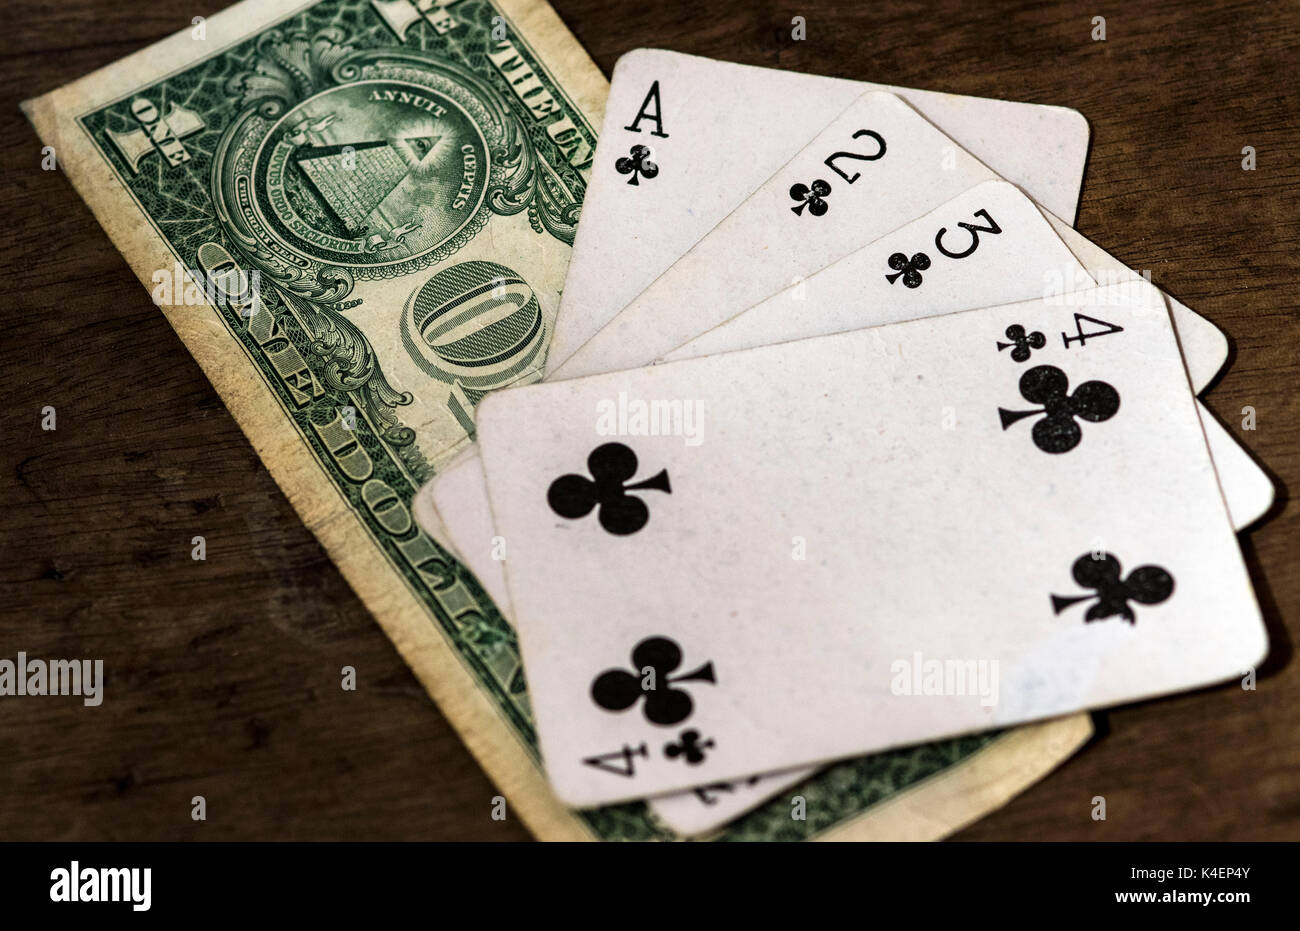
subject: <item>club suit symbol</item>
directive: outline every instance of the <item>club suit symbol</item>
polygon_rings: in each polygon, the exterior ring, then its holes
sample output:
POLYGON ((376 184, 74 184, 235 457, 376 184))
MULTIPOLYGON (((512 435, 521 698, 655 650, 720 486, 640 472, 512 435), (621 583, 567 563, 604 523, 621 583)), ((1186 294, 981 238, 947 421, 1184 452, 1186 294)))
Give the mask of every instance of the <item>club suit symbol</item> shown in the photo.
POLYGON ((618 712, 625 711, 644 697, 643 713, 648 721, 659 726, 671 726, 686 720, 693 711, 693 700, 686 690, 674 685, 689 681, 716 683, 712 661, 707 662, 693 671, 675 676, 671 675, 682 663, 682 650, 676 642, 666 637, 654 636, 639 642, 631 653, 632 670, 610 669, 600 674, 592 683, 591 694, 596 704, 607 711, 618 712), (644 688, 648 677, 654 688, 644 688), (653 670, 653 677, 649 678, 645 670, 653 670))
POLYGON ((825 180, 817 179, 810 186, 798 182, 790 187, 789 192, 790 199, 801 202, 790 210, 800 216, 806 208, 810 215, 818 217, 822 216, 828 211, 828 205, 824 199, 831 193, 831 186, 825 180))
POLYGON ((599 504, 598 521, 607 532, 622 536, 629 535, 643 528, 649 519, 649 508, 639 497, 628 493, 637 490, 658 490, 671 495, 669 479, 666 468, 651 478, 632 485, 625 484, 637 471, 638 461, 634 452, 624 444, 615 442, 602 445, 591 453, 587 462, 592 478, 570 473, 557 478, 548 489, 548 504, 558 515, 570 519, 581 519, 599 504))
POLYGON ((670 759, 682 758, 688 765, 698 765, 706 759, 705 751, 715 746, 713 739, 701 740, 700 731, 693 729, 687 729, 682 732, 677 742, 670 742, 664 745, 664 753, 670 759))
POLYGON ((659 172, 659 167, 651 158, 651 149, 647 146, 638 144, 631 147, 629 155, 618 159, 615 164, 618 173, 631 176, 628 181, 629 185, 639 186, 639 177, 643 177, 648 180, 655 178, 659 172))
POLYGON ((1005 337, 1012 342, 996 341, 999 353, 1011 347, 1010 357, 1016 362, 1023 363, 1029 359, 1033 350, 1042 349, 1046 344, 1045 336, 1041 331, 1026 332, 1025 327, 1019 324, 1012 324, 1005 329, 1005 337))
POLYGON ((1120 405, 1120 396, 1113 386, 1103 381, 1088 381, 1078 386, 1072 394, 1068 392, 1068 378, 1062 370, 1050 365, 1040 365, 1026 371, 1019 380, 1019 392, 1025 400, 1042 406, 1034 410, 1014 411, 998 408, 1003 430, 1022 419, 1040 414, 1044 416, 1033 425, 1032 436, 1034 444, 1042 451, 1055 454, 1067 452, 1075 448, 1082 439, 1082 429, 1075 417, 1091 422, 1106 421, 1115 415, 1120 405))
POLYGON ((1073 596, 1051 595, 1054 613, 1058 615, 1074 604, 1095 599, 1096 603, 1086 610, 1084 621, 1089 622, 1117 615, 1135 625, 1135 616, 1128 601, 1151 605, 1163 602, 1171 596, 1174 588, 1174 579, 1166 569, 1153 565, 1139 566, 1122 579, 1122 567, 1119 559, 1108 552, 1095 559, 1091 552, 1077 558, 1072 569, 1073 578, 1081 587, 1095 590, 1093 594, 1073 596))
POLYGON ((928 255, 922 252, 918 252, 909 258, 903 252, 895 252, 888 259, 887 265, 895 271, 895 275, 886 274, 887 281, 892 285, 901 276, 904 286, 910 289, 914 289, 922 285, 922 277, 920 273, 930 268, 931 261, 928 255))

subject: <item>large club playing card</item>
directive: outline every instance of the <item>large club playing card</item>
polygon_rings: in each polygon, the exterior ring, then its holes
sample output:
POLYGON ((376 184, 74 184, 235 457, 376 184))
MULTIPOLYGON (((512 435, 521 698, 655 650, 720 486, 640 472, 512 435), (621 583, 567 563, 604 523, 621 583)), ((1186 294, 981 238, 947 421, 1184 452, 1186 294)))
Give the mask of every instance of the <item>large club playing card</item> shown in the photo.
MULTIPOLYGON (((1079 258, 1093 263, 1093 272, 1113 279, 1122 267, 1058 221, 1057 230, 1072 239, 1072 255, 1033 204, 1004 181, 982 183, 940 208, 886 236, 669 354, 673 359, 834 332, 848 328, 956 310, 1034 294, 1072 282, 1092 280, 1079 258), (960 259, 950 259, 937 252, 932 274, 912 287, 902 286, 886 262, 897 250, 926 245, 933 237, 943 238, 965 221, 988 224, 999 232, 983 234, 982 245, 960 259)), ((507 616, 511 612, 500 563, 509 552, 493 526, 477 457, 468 457, 442 473, 431 488, 457 550, 507 616)), ((651 800, 655 815, 681 834, 708 831, 807 775, 806 769, 789 773, 708 786, 651 800)), ((1203 415, 1212 454, 1238 528, 1258 516, 1271 502, 1271 484, 1210 414, 1203 415)), ((1217 329, 1180 305, 1179 335, 1191 369, 1218 370, 1217 329)), ((1114 289, 1097 291, 1099 303, 1109 303, 1114 289)))
POLYGON ((497 530, 508 543, 507 577, 547 771, 560 797, 577 806, 597 805, 1166 693, 1232 677, 1261 659, 1266 638, 1210 459, 1167 311, 1157 291, 1133 288, 1114 306, 1099 308, 1061 296, 495 394, 480 409, 480 448, 497 530))
POLYGON ((901 96, 961 146, 1057 216, 1073 221, 1087 156, 1089 131, 1083 116, 1069 108, 963 96, 838 79, 716 61, 665 50, 637 49, 620 58, 614 70, 606 112, 547 362, 553 368, 569 356, 866 90, 888 90, 901 96))

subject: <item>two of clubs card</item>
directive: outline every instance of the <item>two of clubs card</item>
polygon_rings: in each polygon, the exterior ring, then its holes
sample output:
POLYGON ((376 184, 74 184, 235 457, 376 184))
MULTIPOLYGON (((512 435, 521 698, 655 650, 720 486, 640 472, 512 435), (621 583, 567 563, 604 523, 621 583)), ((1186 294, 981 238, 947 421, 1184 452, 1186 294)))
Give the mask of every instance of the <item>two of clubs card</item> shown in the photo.
POLYGON ((1272 482, 1197 399, 1228 358, 1222 332, 1071 229, 1086 157, 1088 126, 1073 110, 820 78, 639 49, 617 65, 543 383, 489 394, 476 409, 477 444, 420 491, 416 509, 477 576, 517 631, 545 768, 558 798, 579 809, 642 798, 666 825, 685 835, 707 833, 834 760, 1048 719, 1226 681, 1259 663, 1268 643, 1235 534, 1270 508, 1272 482))

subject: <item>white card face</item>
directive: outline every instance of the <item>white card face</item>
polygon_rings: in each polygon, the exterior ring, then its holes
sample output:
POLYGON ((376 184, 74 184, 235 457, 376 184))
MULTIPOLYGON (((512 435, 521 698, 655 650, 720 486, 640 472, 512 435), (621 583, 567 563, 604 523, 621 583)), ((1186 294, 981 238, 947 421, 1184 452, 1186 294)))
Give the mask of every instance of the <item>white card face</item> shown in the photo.
MULTIPOLYGON (((1229 349, 1226 336, 1212 323, 1166 293, 1165 298, 1171 310, 1174 324, 1184 355, 1194 391, 1199 394, 1211 383, 1227 362, 1229 349)), ((1049 212, 1046 217, 1078 260, 1085 266, 1093 280, 1103 285, 1132 280, 1140 275, 1081 235, 1069 225, 1049 212)), ((1055 293, 1080 289, 1062 281, 1055 293)))
MULTIPOLYGON (((1027 197, 1007 182, 991 181, 979 184, 933 212, 902 227, 675 351, 668 358, 687 358, 920 317, 1030 299, 1058 282, 1076 283, 1090 280, 1086 271, 1027 197), (910 285, 887 265, 889 257, 900 250, 912 257, 919 249, 933 255, 933 265, 910 285)), ((467 457, 443 471, 433 484, 433 503, 452 543, 502 611, 509 617, 500 564, 508 552, 493 529, 479 466, 467 457)))
MULTIPOLYGON (((430 510, 435 505, 446 518, 447 531, 459 551, 457 556, 467 564, 506 618, 512 616, 502 561, 509 555, 493 524, 481 463, 476 455, 460 459, 423 488, 419 497, 430 510)), ((696 787, 688 791, 650 798, 649 806, 657 818, 682 837, 711 832, 767 800, 775 794, 806 779, 818 768, 812 767, 696 787)), ((1198 410, 1205 428, 1209 449, 1224 492, 1234 529, 1240 530, 1262 516, 1273 502, 1273 485, 1264 472, 1257 467, 1239 444, 1198 401, 1198 410)))
MULTIPOLYGON (((760 775, 696 787, 689 791, 658 796, 647 801, 657 818, 680 836, 693 836, 713 831, 756 807, 780 792, 805 780, 817 771, 817 766, 760 775)), ((1272 503, 1274 490, 1271 481, 1227 431, 1198 403, 1198 412, 1206 429, 1207 443, 1225 495, 1233 528, 1238 531, 1261 517, 1272 503)), ((497 562, 489 571, 494 575, 493 586, 500 591, 506 589, 504 573, 497 562)), ((482 488, 481 493, 487 495, 478 463, 468 463, 482 488)))
POLYGON ((1205 431, 1207 442, 1224 495, 1229 514, 1235 529, 1240 531, 1252 525, 1266 514, 1274 502, 1276 491, 1272 480, 1243 447, 1199 400, 1197 408, 1205 431))
MULTIPOLYGON (((971 211, 983 208, 1011 238, 996 240, 999 248, 1022 256, 1013 268, 985 265, 986 280, 998 282, 990 292, 977 282, 971 291, 908 289, 915 301, 908 308, 912 316, 960 309, 977 294, 989 301, 1013 294, 1016 281, 1026 294, 1034 292, 1036 280, 1052 292, 1090 278, 1074 256, 1057 254, 1061 244, 1039 215, 1014 188, 1001 182, 986 182, 942 208, 811 277, 800 289, 791 289, 751 310, 670 354, 669 358, 689 358, 704 351, 743 348, 744 328, 765 308, 790 309, 763 334, 768 343, 821 333, 811 326, 819 322, 828 333, 845 329, 842 313, 861 314, 871 306, 854 291, 838 293, 827 285, 847 282, 849 271, 875 253, 885 254, 932 229, 940 215, 960 210, 966 200, 971 211), (1038 242, 1023 243, 1013 237, 1035 235, 1038 242), (976 206, 972 198, 989 197, 976 206), (819 310, 830 311, 829 316, 817 317, 819 310)), ((476 457, 469 456, 447 468, 419 497, 445 515, 448 532, 459 553, 506 616, 512 615, 501 562, 508 552, 492 523, 481 467, 476 457)), ((690 791, 662 796, 649 800, 655 816, 676 832, 685 836, 711 831, 810 775, 814 767, 698 787, 690 791)), ((1259 518, 1272 503, 1273 484, 1225 429, 1197 403, 1234 526, 1239 529, 1259 518)), ((1212 349, 1218 330, 1185 308, 1179 338, 1199 344, 1200 356, 1188 358, 1189 369, 1196 369, 1196 358, 1210 360, 1201 367, 1212 377, 1218 365, 1212 349)), ((1113 261, 1097 269, 1104 279, 1133 281, 1138 277, 1113 261)), ((1074 249, 1095 262, 1098 254, 1080 246, 1092 246, 1067 227, 1058 227, 1077 242, 1074 249)), ((860 326, 883 321, 875 316, 850 319, 860 326)), ((1114 301, 1102 292, 1097 305, 1114 301)), ((961 277, 944 282, 958 285, 961 277)))
POLYGON ((1042 295, 1058 281, 1083 288, 1092 286, 1090 277, 1032 202, 1010 183, 998 180, 980 183, 949 202, 770 297, 663 356, 673 360, 737 350, 956 311, 1019 301, 1042 295))
POLYGON ((503 562, 509 555, 495 531, 480 459, 477 455, 458 460, 441 472, 416 495, 439 516, 444 531, 459 559, 470 569, 504 617, 512 617, 509 595, 505 582, 503 562))
MULTIPOLYGON (((502 565, 506 552, 494 529, 479 462, 472 449, 432 480, 417 495, 414 511, 421 524, 450 543, 506 616, 511 616, 502 565), (436 527, 430 527, 435 516, 441 518, 436 527)), ((1024 290, 1018 297, 1031 297, 1035 292, 1035 282, 1041 282, 1045 291, 1058 294, 1094 277, 1114 283, 1137 280, 1138 275, 1056 218, 1048 216, 1048 223, 1074 256, 1073 263, 1059 259, 1050 243, 1032 248, 1027 257, 1042 261, 1021 263, 999 287, 1022 283, 1024 290)), ((1217 420, 1199 406, 1212 455, 1235 527, 1240 530, 1262 516, 1273 503, 1273 483, 1217 420)), ((1219 371, 1227 357, 1227 341, 1213 324, 1166 295, 1194 388, 1199 392, 1219 371)), ((859 260, 857 256, 883 250, 873 244, 803 282, 802 302, 794 304, 795 289, 786 289, 795 311, 788 320, 791 330, 774 329, 769 332, 772 343, 841 330, 833 304, 825 333, 807 327, 807 319, 827 309, 818 302, 824 284, 842 273, 839 267, 859 260)), ((735 324, 738 330, 748 311, 670 354, 669 358, 688 357, 713 348, 709 343, 735 324)), ((944 211, 947 206, 882 238, 882 242, 903 242, 923 234, 944 211)), ((944 313, 967 309, 979 303, 973 296, 943 294, 958 298, 949 304, 930 303, 928 313, 944 313)), ((996 181, 972 190, 988 189, 1014 200, 996 181)), ((934 292, 917 288, 911 296, 928 296, 934 292)), ((998 298, 983 291, 990 306, 998 298)), ((864 319, 863 326, 884 321, 864 319)), ((775 304, 771 298, 758 308, 775 304)), ((720 800, 718 810, 728 806, 720 800)), ((907 288, 898 292, 907 298, 907 288)))
POLYGON ((981 181, 996 180, 996 175, 895 95, 874 91, 862 95, 741 204, 563 363, 551 367, 548 378, 570 378, 634 365, 647 354, 655 359, 696 335, 836 261, 865 244, 945 203, 981 181))
MULTIPOLYGON (((934 212, 902 228, 783 293, 795 311, 775 321, 765 335, 770 342, 839 331, 848 323, 834 312, 850 309, 862 315, 865 302, 852 292, 836 296, 826 287, 874 252, 887 255, 924 235, 934 235, 937 220, 957 210, 964 200, 987 194, 992 199, 970 207, 972 224, 987 223, 972 212, 984 208, 1010 237, 994 240, 993 234, 983 233, 983 243, 996 243, 1000 251, 993 259, 978 250, 952 264, 954 268, 980 269, 983 278, 969 274, 942 278, 938 288, 932 287, 934 275, 914 289, 899 288, 897 292, 913 299, 906 309, 909 316, 947 312, 1044 291, 1053 294, 1091 280, 1090 272, 1106 281, 1134 281, 1138 276, 1053 216, 1046 219, 1069 244, 1074 256, 1056 254, 1062 243, 1051 232, 1029 244, 1021 240, 1041 235, 1044 219, 1012 186, 988 181, 934 212), (998 260, 1022 248, 1024 257, 1009 268, 998 260), (960 289, 971 277, 969 292, 960 289)), ((421 491, 416 504, 444 515, 447 535, 503 613, 512 615, 501 564, 508 552, 492 521, 478 458, 470 455, 449 467, 421 491)), ((650 804, 657 817, 681 835, 709 832, 809 774, 810 768, 769 774, 651 799, 650 804)), ((1201 411, 1209 445, 1235 527, 1240 529, 1262 515, 1272 503, 1273 484, 1211 414, 1201 411)), ((1216 327, 1170 298, 1190 372, 1200 385, 1214 377, 1226 357, 1226 341, 1216 327)), ((709 342, 741 336, 749 311, 669 355, 672 359, 710 351, 740 348, 738 343, 709 342)), ((882 322, 885 318, 869 315, 857 321, 857 327, 882 322)), ((754 310, 783 306, 772 298, 754 310)), ((887 308, 886 317, 902 316, 898 308, 887 308)), ((932 249, 937 261, 947 257, 932 249)))
MULTIPOLYGON (((493 523, 480 458, 475 455, 460 458, 423 488, 417 497, 416 517, 423 524, 428 520, 425 511, 431 511, 443 519, 440 527, 453 546, 456 556, 470 568, 504 616, 512 617, 503 564, 508 555, 504 539, 498 535, 493 523)), ((1240 531, 1262 517, 1275 498, 1272 482, 1224 427, 1197 401, 1197 409, 1204 427, 1211 458, 1218 473, 1234 529, 1240 531)))
MULTIPOLYGON (((443 472, 424 492, 446 518, 450 535, 465 561, 506 616, 512 616, 501 562, 507 555, 505 543, 493 526, 481 467, 476 457, 466 457, 443 472)), ((816 771, 810 767, 709 785, 649 800, 655 816, 678 834, 689 836, 713 830, 816 771)), ((1240 529, 1260 517, 1272 503, 1273 484, 1210 413, 1200 410, 1211 454, 1223 488, 1234 528, 1240 529)), ((794 288, 783 294, 790 303, 768 300, 753 310, 774 306, 789 307, 793 311, 782 318, 789 330, 776 326, 764 333, 769 343, 801 337, 824 334, 808 329, 820 307, 833 312, 824 322, 827 333, 843 330, 839 311, 862 312, 862 304, 853 293, 838 294, 827 288, 874 251, 869 247, 808 279, 796 304, 794 288)), ((964 201, 983 196, 997 197, 971 209, 987 209, 1005 231, 1013 228, 1024 236, 1044 222, 1036 210, 1026 215, 1019 206, 1024 197, 1003 182, 988 182, 973 189, 943 208, 873 243, 875 252, 885 252, 891 242, 904 242, 931 228, 940 213, 957 210, 964 201)), ((1050 245, 1059 239, 1049 231, 1021 253, 1027 258, 1012 269, 988 268, 1000 282, 1021 282, 1027 293, 1034 290, 1032 282, 1040 279, 1050 291, 1088 279, 1088 274, 1073 256, 1060 257, 1050 245)), ((745 333, 740 326, 753 311, 749 311, 670 354, 669 358, 690 358, 702 351, 744 348, 741 344, 706 343, 728 331, 733 339, 745 333)), ((1208 322, 1188 311, 1179 335, 1219 332, 1208 322)), ((961 308, 960 297, 951 304, 912 305, 912 314, 938 313, 961 308)), ((1137 276, 1120 267, 1100 265, 1099 274, 1108 279, 1134 281, 1137 276)), ((1092 301, 1100 306, 1114 301, 1124 288, 1109 288, 1092 301)), ((1025 247, 1011 239, 997 242, 1017 250, 1025 247)), ((1076 251, 1096 262, 1097 255, 1076 245, 1076 251)), ((1086 243, 1076 232, 1064 227, 1065 234, 1086 243)), ((859 325, 884 322, 873 317, 863 320, 859 325)), ((1214 340, 1193 335, 1205 347, 1214 340)), ((996 293, 980 292, 992 302, 996 293)), ((1203 348, 1200 358, 1214 357, 1203 348)))
POLYGON ((547 771, 561 799, 578 806, 603 804, 1172 692, 1229 678, 1260 661, 1267 641, 1209 458, 1167 311, 1153 291, 1153 302, 1111 306, 1081 322, 1067 297, 965 313, 495 394, 479 410, 480 447, 497 529, 509 545, 507 577, 547 771), (1028 358, 995 348, 1013 324, 1023 327, 1028 358), (675 428, 646 436, 638 411, 675 428))
MULTIPOLYGON (((446 516, 446 532, 456 546, 458 558, 466 563, 506 618, 512 615, 502 564, 508 553, 493 524, 480 460, 476 455, 461 458, 423 488, 417 500, 416 517, 425 522, 423 509, 436 510, 446 516)), ((648 800, 656 817, 681 836, 694 836, 716 829, 816 771, 813 767, 713 784, 648 800)), ((1209 450, 1220 479, 1234 528, 1240 530, 1262 516, 1273 502, 1273 484, 1218 421, 1198 403, 1198 410, 1205 428, 1209 450)))
POLYGON ((976 157, 1057 215, 1073 221, 1088 150, 1089 128, 1081 113, 1067 108, 970 97, 844 80, 715 61, 663 50, 639 49, 622 56, 615 68, 595 160, 547 363, 554 368, 569 356, 857 98, 869 89, 895 92, 976 157), (638 145, 648 147, 657 173, 650 179, 640 171, 621 173, 638 145))

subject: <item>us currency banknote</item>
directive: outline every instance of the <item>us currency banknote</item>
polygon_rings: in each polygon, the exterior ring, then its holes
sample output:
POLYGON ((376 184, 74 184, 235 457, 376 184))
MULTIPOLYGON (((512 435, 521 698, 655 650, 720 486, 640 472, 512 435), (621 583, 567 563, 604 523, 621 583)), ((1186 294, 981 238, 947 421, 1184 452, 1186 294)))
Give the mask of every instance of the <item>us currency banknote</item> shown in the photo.
MULTIPOLYGON (((545 839, 670 839, 641 803, 574 813, 554 800, 542 774, 515 634, 471 574, 411 519, 414 491, 472 440, 474 409, 486 392, 540 378, 591 163, 608 84, 550 7, 536 0, 248 0, 114 65, 24 105, 40 136, 203 369, 291 502, 531 831, 545 839)), ((978 735, 837 764, 792 792, 806 799, 807 820, 793 820, 784 795, 726 827, 718 839, 888 838, 927 839, 943 836, 1009 799, 1073 752, 1092 732, 1087 715, 997 734, 978 735)))

